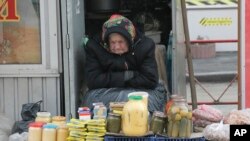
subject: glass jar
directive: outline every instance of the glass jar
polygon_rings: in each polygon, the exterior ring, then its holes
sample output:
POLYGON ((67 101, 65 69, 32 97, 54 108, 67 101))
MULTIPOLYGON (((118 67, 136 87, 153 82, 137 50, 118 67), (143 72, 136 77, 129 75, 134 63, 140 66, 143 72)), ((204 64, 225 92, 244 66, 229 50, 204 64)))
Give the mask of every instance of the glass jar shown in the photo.
POLYGON ((42 126, 45 124, 41 122, 33 122, 29 124, 28 135, 28 141, 42 141, 42 126))
POLYGON ((56 131, 57 125, 51 124, 45 124, 43 127, 42 137, 42 141, 56 141, 56 131))
POLYGON ((121 115, 113 113, 109 113, 107 119, 107 131, 110 132, 115 133, 119 133, 121 129, 121 115))
POLYGON ((164 129, 166 116, 163 112, 155 111, 153 114, 152 121, 151 119, 150 126, 150 131, 151 131, 155 134, 160 134, 162 133, 164 129))
POLYGON ((167 130, 168 136, 173 137, 190 137, 192 130, 192 111, 189 110, 188 105, 185 99, 183 98, 178 98, 173 100, 173 103, 169 110, 168 115, 168 125, 167 130))
POLYGON ((128 136, 142 136, 146 134, 148 130, 148 112, 147 107, 143 101, 142 100, 142 96, 138 96, 132 95, 133 96, 129 96, 129 101, 124 105, 122 117, 122 129, 124 134, 128 136))
POLYGON ((172 105, 175 98, 182 98, 184 97, 176 94, 174 94, 170 96, 170 100, 166 103, 165 112, 166 115, 168 111, 171 106, 172 105))
POLYGON ((40 122, 49 123, 51 122, 51 113, 47 112, 37 112, 37 116, 35 120, 36 122, 40 122))
POLYGON ((52 123, 58 126, 63 125, 67 124, 66 123, 66 117, 62 116, 55 116, 53 117, 52 118, 52 123))
POLYGON ((57 140, 55 141, 66 141, 68 136, 69 136, 69 131, 66 125, 60 125, 57 129, 57 140))

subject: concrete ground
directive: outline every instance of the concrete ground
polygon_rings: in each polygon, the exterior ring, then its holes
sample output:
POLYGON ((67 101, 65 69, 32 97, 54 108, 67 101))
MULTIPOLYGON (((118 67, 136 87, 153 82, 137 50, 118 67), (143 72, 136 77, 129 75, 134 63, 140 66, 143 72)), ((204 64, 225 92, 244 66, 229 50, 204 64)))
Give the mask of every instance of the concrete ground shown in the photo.
MULTIPOLYGON (((223 52, 215 54, 217 56, 213 58, 203 59, 193 59, 193 63, 194 73, 195 77, 200 81, 201 86, 196 83, 196 87, 197 99, 198 102, 213 102, 219 98, 223 92, 228 86, 237 73, 237 52, 223 52), (214 99, 213 99, 204 91, 207 91, 211 94, 214 99), (205 90, 201 88, 204 86, 205 90)), ((237 79, 228 89, 219 101, 222 102, 237 102, 238 87, 237 79)), ((235 104, 231 104, 229 105, 213 105, 224 113, 224 115, 228 113, 233 109, 237 109, 239 107, 235 104)), ((190 86, 187 80, 187 86, 186 84, 187 92, 187 100, 191 103, 191 99, 190 86)), ((187 75, 187 79, 188 81, 188 77, 187 75)))

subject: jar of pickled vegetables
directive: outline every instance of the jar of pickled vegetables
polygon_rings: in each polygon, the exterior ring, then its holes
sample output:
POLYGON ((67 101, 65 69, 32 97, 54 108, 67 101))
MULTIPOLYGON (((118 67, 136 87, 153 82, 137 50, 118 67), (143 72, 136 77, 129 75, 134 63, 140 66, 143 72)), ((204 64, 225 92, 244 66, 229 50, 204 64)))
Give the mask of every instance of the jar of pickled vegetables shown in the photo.
POLYGON ((150 131, 151 131, 155 134, 160 134, 162 133, 164 129, 166 116, 163 112, 155 111, 153 114, 153 116, 150 123, 150 131))
POLYGON ((166 115, 169 109, 173 103, 174 99, 179 98, 183 98, 183 96, 175 94, 173 94, 170 96, 170 100, 166 103, 165 109, 165 113, 166 115))
POLYGON ((109 112, 107 119, 107 131, 110 132, 115 133, 119 133, 121 129, 121 116, 120 114, 110 113, 109 112))
POLYGON ((178 98, 173 100, 173 104, 169 109, 169 111, 167 115, 168 117, 167 132, 168 136, 173 137, 190 137, 192 130, 192 111, 190 111, 186 101, 184 98, 178 98))
POLYGON ((141 96, 131 95, 133 96, 129 96, 129 101, 124 105, 122 117, 122 129, 124 134, 128 136, 142 136, 146 134, 148 130, 148 112, 147 107, 142 100, 142 96, 141 96))

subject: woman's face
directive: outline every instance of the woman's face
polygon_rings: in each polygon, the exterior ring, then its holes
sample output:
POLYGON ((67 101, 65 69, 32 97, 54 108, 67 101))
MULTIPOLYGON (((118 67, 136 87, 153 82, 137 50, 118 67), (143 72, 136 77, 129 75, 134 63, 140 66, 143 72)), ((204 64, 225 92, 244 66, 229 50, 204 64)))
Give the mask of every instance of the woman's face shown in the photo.
POLYGON ((111 53, 118 54, 120 55, 124 53, 128 52, 129 48, 127 40, 121 35, 117 33, 113 33, 109 35, 109 48, 111 53))

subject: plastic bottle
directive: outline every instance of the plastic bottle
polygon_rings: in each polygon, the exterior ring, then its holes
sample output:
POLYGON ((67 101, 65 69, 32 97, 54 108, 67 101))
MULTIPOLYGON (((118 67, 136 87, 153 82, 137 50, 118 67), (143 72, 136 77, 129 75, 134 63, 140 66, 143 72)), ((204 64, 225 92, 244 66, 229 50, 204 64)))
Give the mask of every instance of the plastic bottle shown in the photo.
POLYGON ((148 129, 148 112, 147 107, 142 100, 142 96, 138 96, 132 95, 133 96, 129 96, 129 101, 124 105, 122 117, 122 129, 124 134, 128 136, 142 136, 146 134, 148 129))
POLYGON ((51 124, 46 124, 43 126, 42 141, 56 141, 56 131, 57 125, 51 124))
POLYGON ((146 105, 148 106, 148 93, 146 92, 140 91, 136 91, 138 92, 132 92, 128 94, 128 97, 133 95, 142 96, 142 100, 145 104, 146 105))
POLYGON ((41 122, 33 122, 29 124, 28 139, 28 141, 42 141, 42 126, 45 124, 41 122))

